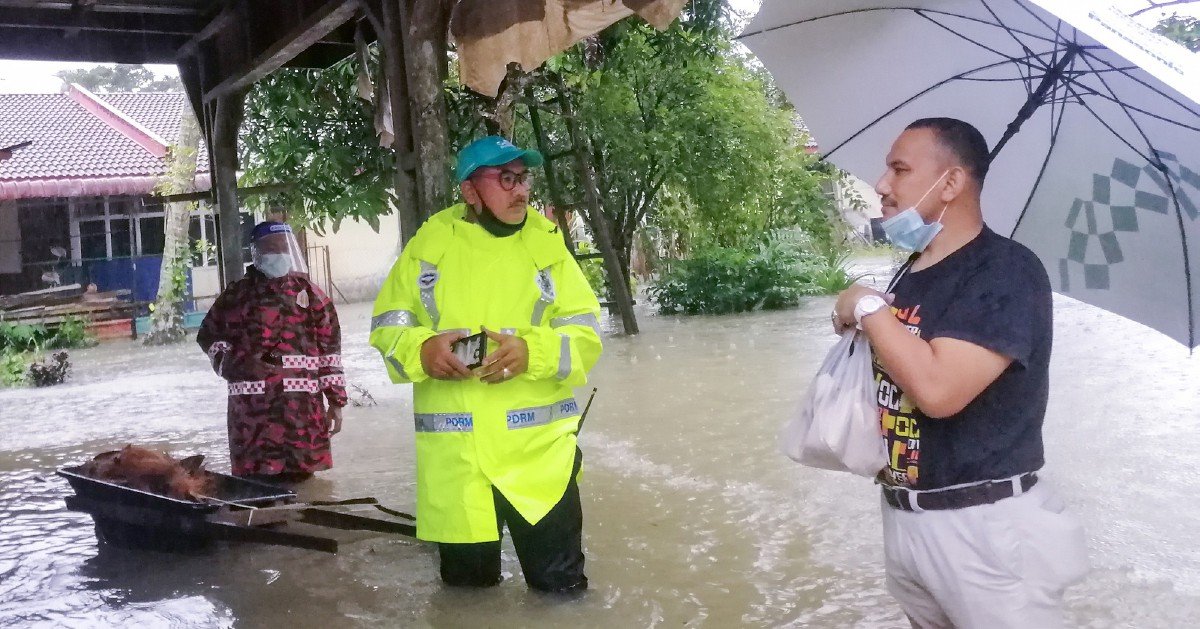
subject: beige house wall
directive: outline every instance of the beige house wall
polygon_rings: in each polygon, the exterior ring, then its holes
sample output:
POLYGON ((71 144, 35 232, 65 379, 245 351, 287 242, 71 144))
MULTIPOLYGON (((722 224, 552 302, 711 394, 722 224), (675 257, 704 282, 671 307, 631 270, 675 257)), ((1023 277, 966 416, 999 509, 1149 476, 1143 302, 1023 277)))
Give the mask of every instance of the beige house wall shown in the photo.
POLYGON ((310 276, 320 285, 325 286, 325 271, 323 267, 327 250, 329 276, 332 281, 331 296, 339 303, 346 301, 354 302, 374 299, 382 282, 396 260, 400 237, 398 221, 393 215, 380 217, 380 229, 376 233, 366 221, 350 220, 343 221, 337 231, 327 228, 324 235, 319 235, 313 230, 306 231, 306 239, 309 250, 310 276))

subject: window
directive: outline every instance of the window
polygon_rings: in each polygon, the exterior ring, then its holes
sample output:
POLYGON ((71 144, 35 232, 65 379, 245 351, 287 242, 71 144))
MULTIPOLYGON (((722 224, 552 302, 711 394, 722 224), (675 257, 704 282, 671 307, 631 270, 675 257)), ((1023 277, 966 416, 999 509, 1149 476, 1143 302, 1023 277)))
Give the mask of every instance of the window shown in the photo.
POLYGON ((90 259, 104 259, 108 257, 107 235, 105 229, 107 224, 103 221, 87 221, 79 223, 80 253, 80 258, 85 260, 90 259))
POLYGON ((140 237, 140 255, 147 256, 155 256, 163 254, 165 247, 165 218, 162 214, 157 216, 139 216, 137 220, 140 237))

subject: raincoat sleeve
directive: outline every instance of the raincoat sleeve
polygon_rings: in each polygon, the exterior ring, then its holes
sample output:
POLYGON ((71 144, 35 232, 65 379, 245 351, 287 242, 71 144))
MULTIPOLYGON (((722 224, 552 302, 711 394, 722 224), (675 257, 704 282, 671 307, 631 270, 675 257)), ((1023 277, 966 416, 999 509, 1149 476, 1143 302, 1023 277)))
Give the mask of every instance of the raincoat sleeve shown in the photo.
POLYGON ((419 260, 411 253, 412 247, 410 243, 392 269, 384 283, 374 305, 369 343, 380 352, 384 360, 389 376, 394 383, 421 382, 428 379, 421 362, 421 347, 424 342, 437 334, 427 323, 428 317, 421 305, 417 280, 421 272, 419 260))
POLYGON ((231 286, 220 294, 205 316, 197 335, 197 342, 203 351, 207 352, 212 368, 216 374, 228 380, 231 377, 235 336, 233 332, 230 319, 236 305, 235 286, 231 286))
POLYGON ((548 307, 543 324, 518 331, 519 336, 526 340, 529 350, 528 375, 535 379, 556 379, 569 386, 581 386, 587 382, 587 374, 599 358, 602 348, 599 330, 599 302, 574 258, 567 257, 553 266, 551 271, 556 287, 555 301, 548 307))
POLYGON ((314 336, 320 352, 318 360, 318 378, 321 389, 331 407, 344 407, 348 402, 345 377, 342 364, 341 345, 341 332, 338 317, 332 300, 319 291, 314 291, 315 295, 314 302, 319 304, 318 308, 313 308, 316 319, 314 323, 314 336))

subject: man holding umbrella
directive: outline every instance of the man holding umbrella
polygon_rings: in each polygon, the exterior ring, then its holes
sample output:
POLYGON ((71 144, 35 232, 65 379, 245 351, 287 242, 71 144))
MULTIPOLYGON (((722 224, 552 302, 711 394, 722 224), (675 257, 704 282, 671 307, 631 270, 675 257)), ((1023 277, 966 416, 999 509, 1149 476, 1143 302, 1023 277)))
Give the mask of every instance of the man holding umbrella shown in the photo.
POLYGON ((1029 249, 992 231, 983 223, 980 195, 989 164, 987 143, 975 127, 950 117, 914 121, 894 142, 875 190, 881 195, 886 232, 896 246, 915 252, 884 294, 858 284, 840 294, 832 318, 838 333, 856 324, 868 335, 874 351, 878 400, 890 461, 881 473, 887 585, 916 627, 1061 627, 1063 589, 1083 578, 1087 568, 1083 531, 1036 473, 1043 465, 1042 425, 1047 403, 1052 328, 1050 284, 1042 264, 1029 249))

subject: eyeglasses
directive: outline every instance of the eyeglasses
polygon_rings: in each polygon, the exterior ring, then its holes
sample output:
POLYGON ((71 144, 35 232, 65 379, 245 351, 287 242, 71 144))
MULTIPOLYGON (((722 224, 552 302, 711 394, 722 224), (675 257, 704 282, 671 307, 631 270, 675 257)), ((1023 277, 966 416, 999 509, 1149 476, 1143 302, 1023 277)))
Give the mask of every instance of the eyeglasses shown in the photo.
MULTIPOLYGON (((527 186, 532 184, 532 173, 529 171, 517 172, 506 170, 495 171, 495 178, 501 188, 505 191, 511 191, 518 186, 527 186)), ((480 176, 491 175, 491 172, 484 171, 480 176)))

